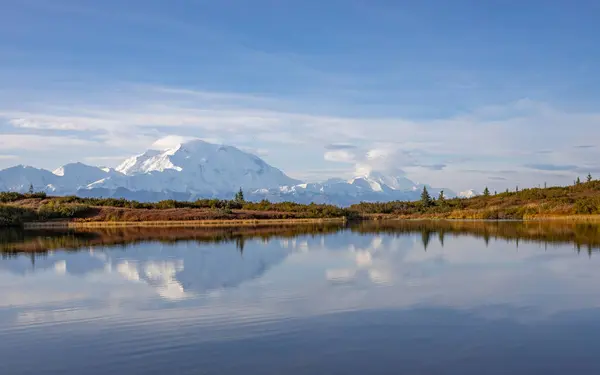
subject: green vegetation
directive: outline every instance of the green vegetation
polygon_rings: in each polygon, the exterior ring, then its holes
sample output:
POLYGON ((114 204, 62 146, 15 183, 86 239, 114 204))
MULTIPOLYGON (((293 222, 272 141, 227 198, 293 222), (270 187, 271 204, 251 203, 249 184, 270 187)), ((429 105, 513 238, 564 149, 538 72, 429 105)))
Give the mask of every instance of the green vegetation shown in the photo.
POLYGON ((82 217, 91 211, 91 207, 81 204, 66 204, 54 199, 44 201, 37 207, 21 206, 6 204, 6 202, 16 202, 21 200, 32 199, 46 199, 45 193, 41 198, 42 194, 36 193, 23 195, 20 199, 15 199, 17 193, 0 193, 0 210, 0 227, 5 226, 16 226, 21 225, 26 222, 37 221, 42 221, 54 219, 69 219, 82 217))
POLYGON ((22 224, 27 221, 37 220, 37 215, 33 211, 17 207, 6 205, 0 205, 0 227, 7 226, 17 226, 22 224))
POLYGON ((494 195, 486 194, 468 199, 462 199, 458 198, 433 201, 426 199, 428 194, 422 194, 422 201, 414 202, 361 203, 348 208, 360 215, 384 215, 403 218, 420 218, 483 219, 524 219, 550 217, 566 217, 572 215, 593 215, 600 214, 600 181, 591 181, 565 187, 535 188, 518 190, 518 186, 515 192, 507 192, 494 195))
POLYGON ((437 203, 441 206, 445 205, 446 201, 445 203, 446 198, 443 190, 441 190, 438 197, 437 203))
POLYGON ((239 192, 235 195, 234 201, 238 203, 243 203, 245 202, 244 193, 243 195, 243 190, 240 188, 239 192))
POLYGON ((422 192, 421 195, 421 203, 423 206, 424 207, 430 207, 433 203, 433 202, 429 193, 426 187, 424 187, 422 192))
MULTIPOLYGON (((98 220, 131 221, 145 221, 145 212, 184 209, 197 210, 208 214, 193 220, 210 219, 236 219, 236 213, 255 212, 264 212, 263 218, 267 218, 267 214, 271 215, 273 219, 300 218, 320 219, 331 218, 344 218, 351 219, 356 217, 354 212, 337 206, 322 204, 310 204, 306 205, 290 202, 274 203, 264 200, 260 202, 246 202, 241 189, 235 196, 235 200, 203 199, 189 202, 185 201, 167 200, 151 203, 146 203, 124 199, 106 198, 83 198, 74 196, 56 197, 48 197, 43 193, 33 193, 23 194, 12 192, 0 193, 0 211, 1 215, 0 226, 20 225, 25 222, 54 220, 93 218, 96 212, 104 208, 111 208, 126 209, 119 211, 110 211, 107 215, 101 216, 98 220), (135 216, 135 212, 141 213, 135 216)), ((178 213, 164 214, 165 220, 178 220, 178 213)), ((191 219, 187 217, 182 220, 191 219)))
POLYGON ((266 219, 284 219, 301 218, 322 219, 327 218, 366 219, 383 217, 392 218, 432 218, 501 220, 506 219, 528 219, 550 217, 567 217, 581 215, 600 215, 600 181, 593 180, 589 174, 585 182, 564 187, 532 188, 491 194, 487 186, 482 196, 466 199, 445 197, 443 190, 436 199, 432 198, 427 189, 423 188, 420 201, 401 201, 374 203, 361 203, 345 208, 324 204, 300 204, 291 202, 273 203, 265 200, 258 202, 247 202, 241 189, 232 200, 204 199, 193 201, 166 200, 150 203, 111 198, 82 198, 74 196, 58 197, 47 197, 45 193, 33 193, 23 194, 11 192, 0 193, 0 226, 19 225, 25 222, 54 220, 81 219, 104 221, 199 220, 266 219))
POLYGON ((27 199, 44 199, 48 196, 43 192, 23 194, 15 192, 0 192, 0 203, 7 203, 19 201, 27 199))

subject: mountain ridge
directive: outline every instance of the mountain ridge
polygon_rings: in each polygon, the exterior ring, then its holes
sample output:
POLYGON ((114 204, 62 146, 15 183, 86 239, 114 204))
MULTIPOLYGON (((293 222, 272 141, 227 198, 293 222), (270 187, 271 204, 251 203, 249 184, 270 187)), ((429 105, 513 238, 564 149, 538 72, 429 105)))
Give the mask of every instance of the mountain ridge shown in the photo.
POLYGON ((144 201, 153 201, 166 199, 193 200, 203 198, 229 199, 242 187, 248 200, 292 201, 300 203, 326 203, 346 206, 363 201, 370 202, 400 200, 417 200, 423 187, 427 187, 432 195, 444 190, 446 196, 451 197, 455 195, 450 189, 437 189, 427 185, 415 183, 402 175, 390 175, 380 171, 372 171, 349 180, 331 179, 321 182, 305 182, 294 179, 267 163, 259 157, 232 146, 214 144, 199 140, 193 140, 162 150, 149 150, 126 159, 115 168, 96 167, 77 162, 64 165, 52 171, 22 165, 0 170, 0 190, 26 192, 32 184, 34 189, 57 195, 77 195, 85 197, 106 197, 123 198, 144 201))

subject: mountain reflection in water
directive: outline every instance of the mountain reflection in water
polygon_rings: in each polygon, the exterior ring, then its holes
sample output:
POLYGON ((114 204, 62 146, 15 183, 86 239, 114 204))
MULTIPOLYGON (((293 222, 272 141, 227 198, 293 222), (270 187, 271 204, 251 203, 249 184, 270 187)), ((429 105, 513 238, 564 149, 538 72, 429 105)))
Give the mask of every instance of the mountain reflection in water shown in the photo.
POLYGON ((600 306, 596 286, 600 281, 600 258, 594 255, 600 247, 600 227, 592 224, 541 222, 384 221, 359 223, 351 226, 326 225, 238 228, 126 228, 62 231, 30 231, 10 230, 0 232, 0 374, 57 373, 66 374, 175 373, 235 374, 244 373, 279 374, 331 373, 362 374, 430 373, 435 374, 562 374, 574 368, 591 373, 600 372, 600 364, 591 348, 600 344, 600 306))

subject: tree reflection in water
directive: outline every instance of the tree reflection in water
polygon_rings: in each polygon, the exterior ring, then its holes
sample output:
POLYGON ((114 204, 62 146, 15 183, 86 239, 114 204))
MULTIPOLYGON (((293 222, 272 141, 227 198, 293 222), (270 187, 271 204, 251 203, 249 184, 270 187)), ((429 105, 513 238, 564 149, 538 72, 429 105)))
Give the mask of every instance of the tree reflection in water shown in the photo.
POLYGON ((600 248, 600 225, 591 223, 581 223, 548 221, 528 222, 506 221, 366 221, 347 225, 323 224, 218 228, 210 227, 192 227, 170 228, 151 227, 109 228, 66 230, 34 230, 6 229, 0 231, 0 252, 4 258, 13 256, 20 253, 30 253, 32 265, 36 256, 55 250, 75 251, 95 246, 126 246, 140 242, 157 241, 163 243, 174 243, 180 241, 194 241, 200 244, 234 242, 242 256, 247 239, 259 239, 266 241, 273 239, 289 239, 302 235, 319 235, 344 231, 362 234, 385 234, 395 236, 410 234, 420 234, 423 248, 426 252, 431 241, 436 235, 443 248, 446 235, 457 236, 467 236, 481 238, 487 246, 491 239, 502 239, 512 243, 518 248, 520 241, 524 241, 543 244, 546 249, 549 244, 572 244, 579 254, 584 249, 590 256, 600 248))

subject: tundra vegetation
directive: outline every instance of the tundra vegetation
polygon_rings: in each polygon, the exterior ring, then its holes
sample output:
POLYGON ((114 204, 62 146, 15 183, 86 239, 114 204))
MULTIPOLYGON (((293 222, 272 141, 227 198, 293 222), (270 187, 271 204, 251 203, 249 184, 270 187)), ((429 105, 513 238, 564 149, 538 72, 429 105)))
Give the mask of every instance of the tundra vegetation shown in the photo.
POLYGON ((232 200, 210 199, 201 199, 194 201, 165 200, 157 202, 140 202, 131 200, 111 198, 85 198, 73 196, 57 197, 48 196, 42 192, 31 192, 27 193, 5 192, 0 193, 0 226, 12 226, 30 222, 59 221, 63 220, 88 221, 162 221, 205 220, 326 219, 330 218, 359 219, 411 219, 426 218, 449 219, 485 219, 492 220, 513 219, 564 218, 581 219, 600 215, 600 181, 594 180, 588 175, 585 182, 575 181, 572 186, 521 189, 491 194, 487 186, 483 195, 470 198, 448 198, 441 192, 436 200, 424 187, 420 201, 399 201, 370 203, 364 202, 347 207, 341 207, 325 204, 302 204, 290 202, 273 203, 265 200, 258 202, 245 201, 241 189, 232 200))

